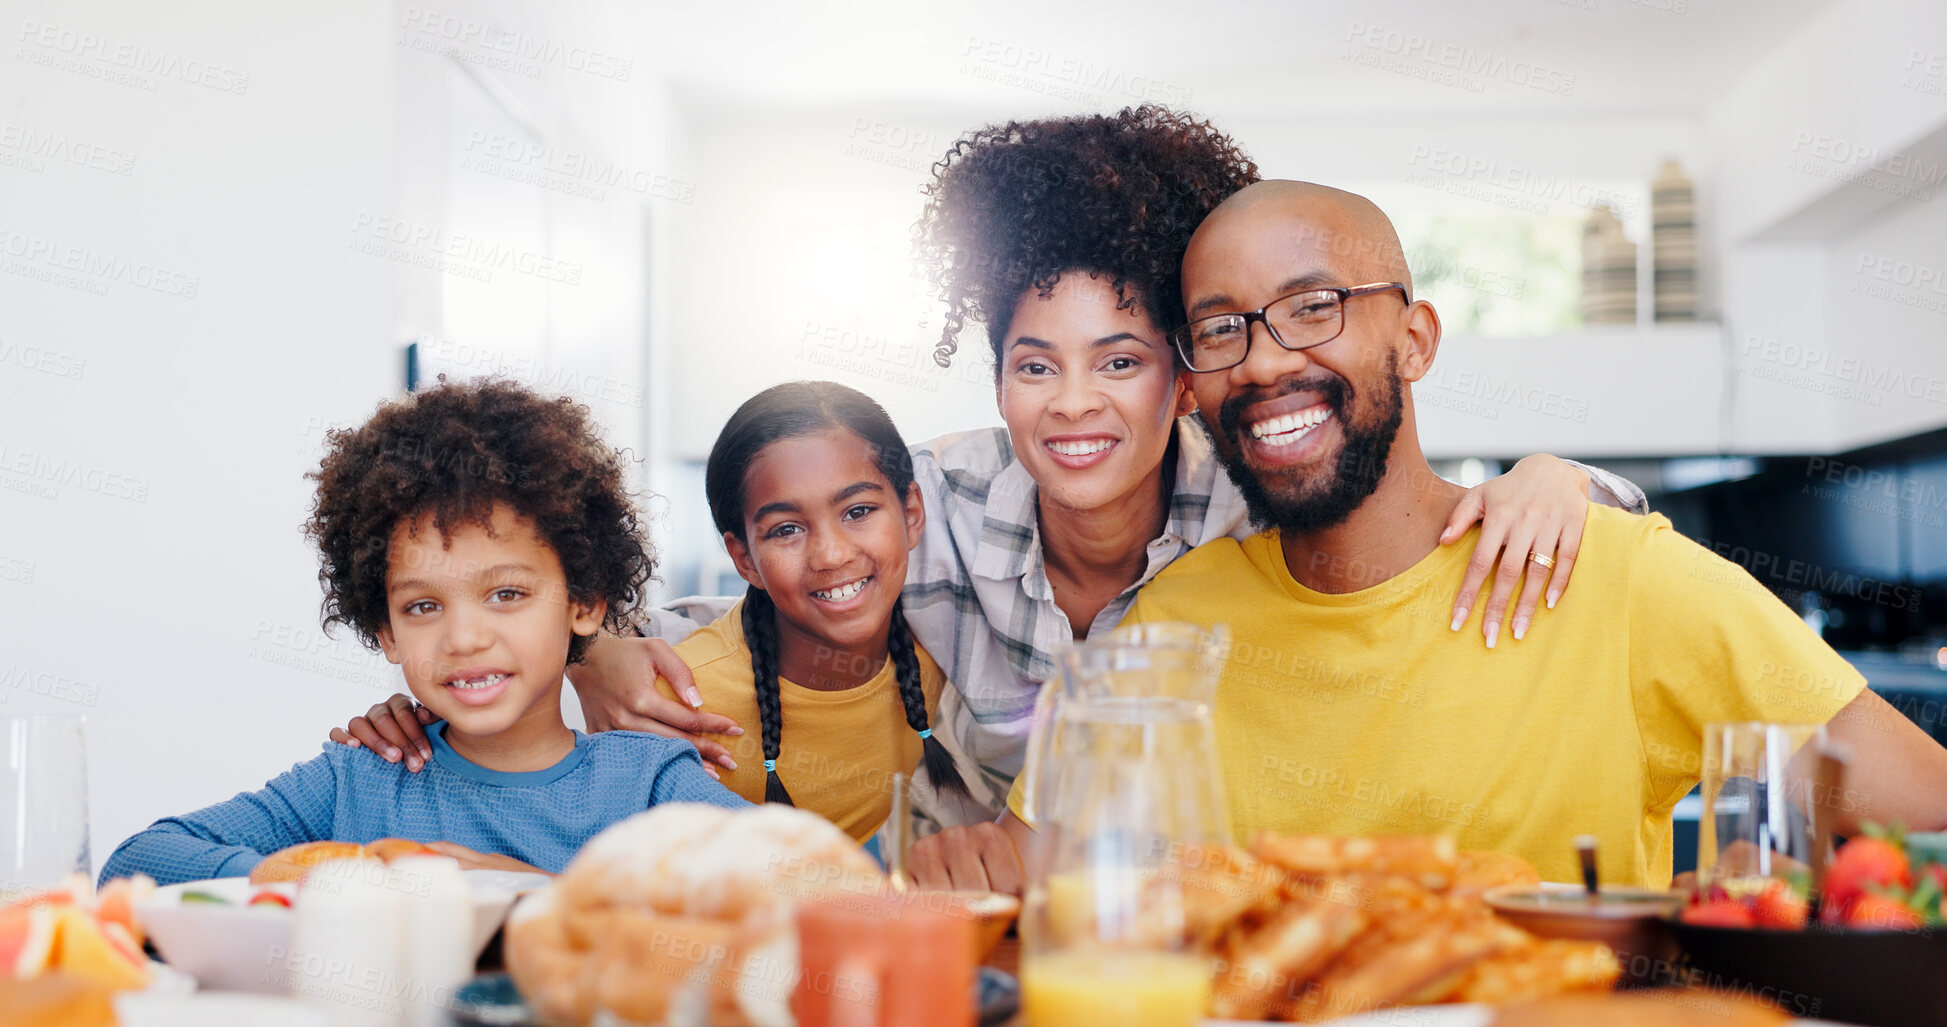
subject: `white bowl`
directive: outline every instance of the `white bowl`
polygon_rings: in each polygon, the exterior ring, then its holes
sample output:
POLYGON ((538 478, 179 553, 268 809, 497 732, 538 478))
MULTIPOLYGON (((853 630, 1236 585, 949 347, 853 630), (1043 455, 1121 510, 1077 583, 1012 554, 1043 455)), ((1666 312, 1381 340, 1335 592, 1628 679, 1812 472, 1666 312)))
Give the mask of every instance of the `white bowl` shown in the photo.
MULTIPOLYGON (((161 956, 173 966, 194 976, 206 989, 281 994, 288 976, 281 967, 292 946, 295 928, 295 910, 275 905, 246 906, 251 896, 270 890, 291 898, 297 889, 294 883, 252 885, 242 877, 188 882, 159 888, 151 898, 136 907, 137 916, 161 956), (185 890, 215 894, 227 903, 181 903, 185 890)), ((541 874, 486 870, 463 871, 473 898, 473 955, 477 958, 499 928, 517 896, 544 886, 550 878, 541 874)))

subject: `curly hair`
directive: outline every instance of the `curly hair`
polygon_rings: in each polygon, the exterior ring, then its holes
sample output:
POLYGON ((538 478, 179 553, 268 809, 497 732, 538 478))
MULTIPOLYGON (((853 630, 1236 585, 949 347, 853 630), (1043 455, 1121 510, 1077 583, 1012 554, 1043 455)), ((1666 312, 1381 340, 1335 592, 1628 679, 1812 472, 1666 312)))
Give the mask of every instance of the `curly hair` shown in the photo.
POLYGON ((1260 177, 1254 161, 1209 122, 1156 105, 1142 105, 1118 113, 1009 122, 982 128, 960 139, 935 166, 926 209, 916 230, 917 260, 947 305, 945 325, 934 359, 947 367, 966 321, 984 322, 997 360, 1016 303, 1031 285, 1046 298, 1064 272, 1081 271, 1111 279, 1122 310, 1140 306, 1165 330, 1183 322, 1179 265, 1193 230, 1216 205, 1260 177))
MULTIPOLYGON (((317 482, 316 502, 304 532, 320 549, 323 624, 349 626, 367 647, 378 648, 378 632, 389 623, 386 586, 390 542, 396 528, 430 514, 443 537, 464 524, 489 528, 495 504, 504 504, 533 523, 540 537, 559 556, 572 602, 607 602, 606 627, 623 630, 654 567, 654 554, 625 483, 623 454, 602 442, 588 410, 567 398, 549 399, 508 380, 449 383, 443 379, 437 387, 382 405, 361 427, 330 431, 322 463, 306 477, 317 482)), ((577 635, 569 641, 568 662, 578 662, 594 639, 577 635)))

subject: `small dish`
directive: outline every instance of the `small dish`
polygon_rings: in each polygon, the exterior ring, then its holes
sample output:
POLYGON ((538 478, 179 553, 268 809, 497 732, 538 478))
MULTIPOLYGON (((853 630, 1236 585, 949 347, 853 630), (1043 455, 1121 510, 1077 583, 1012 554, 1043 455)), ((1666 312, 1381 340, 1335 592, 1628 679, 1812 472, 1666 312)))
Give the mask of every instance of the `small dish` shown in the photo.
POLYGON ((950 900, 945 912, 957 917, 964 916, 974 920, 976 936, 976 962, 985 962, 1015 923, 1021 908, 1020 898, 1002 893, 981 891, 953 891, 946 893, 950 900))
MULTIPOLYGON (((289 974, 284 965, 295 934, 295 911, 280 905, 246 905, 251 897, 267 890, 291 899, 296 893, 295 883, 252 885, 244 877, 189 882, 162 887, 136 908, 137 916, 162 959, 213 990, 279 994, 287 990, 289 974), (184 903, 183 896, 189 892, 203 893, 221 901, 184 903)), ((541 874, 480 870, 463 871, 473 898, 472 956, 477 957, 501 926, 511 905, 520 895, 545 885, 549 878, 541 874)))
POLYGON ((1681 908, 1684 896, 1675 892, 1640 888, 1606 887, 1593 897, 1581 886, 1544 884, 1540 886, 1512 885, 1489 889, 1482 898, 1502 918, 1538 937, 1601 942, 1616 954, 1625 980, 1641 983, 1651 982, 1660 966, 1666 968, 1675 950, 1666 920, 1681 908))

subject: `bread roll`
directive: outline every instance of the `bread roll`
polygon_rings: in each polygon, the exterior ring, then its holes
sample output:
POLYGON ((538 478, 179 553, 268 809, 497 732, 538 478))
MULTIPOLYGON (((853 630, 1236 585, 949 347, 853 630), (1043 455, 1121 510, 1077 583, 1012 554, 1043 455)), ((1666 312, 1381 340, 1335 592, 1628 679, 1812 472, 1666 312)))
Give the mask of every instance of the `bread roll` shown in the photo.
POLYGON ((439 855, 438 851, 423 843, 401 838, 384 838, 366 844, 363 848, 365 856, 390 864, 403 857, 422 855, 439 855))
POLYGON ((512 910, 504 927, 503 952, 510 970, 514 974, 519 991, 545 1022, 588 1023, 594 1014, 593 994, 582 972, 583 952, 570 943, 564 919, 556 914, 553 889, 548 886, 521 898, 512 910))
POLYGON ((362 854, 362 846, 356 843, 327 840, 300 844, 283 849, 268 856, 251 871, 248 881, 254 885, 285 881, 300 881, 314 867, 323 862, 334 859, 356 859, 362 854))
POLYGON ((353 842, 327 840, 303 843, 277 851, 253 868, 248 880, 254 885, 285 881, 301 881, 317 864, 334 859, 375 859, 388 864, 401 857, 411 855, 439 855, 424 843, 398 838, 384 838, 363 845, 353 842))
POLYGON ((846 834, 818 815, 779 804, 732 811, 703 804, 665 804, 609 827, 589 843, 568 867, 560 882, 565 907, 584 911, 614 904, 672 914, 735 920, 754 908, 771 905, 827 888, 875 891, 884 881, 878 867, 846 834))
POLYGON ((815 814, 779 805, 732 811, 694 804, 665 804, 612 826, 590 842, 555 882, 516 905, 506 928, 503 952, 519 990, 546 1020, 583 1024, 602 1011, 628 1022, 763 1027, 792 1024, 788 1006, 799 962, 790 904, 795 897, 837 887, 876 893, 885 883, 876 865, 843 832, 815 814))

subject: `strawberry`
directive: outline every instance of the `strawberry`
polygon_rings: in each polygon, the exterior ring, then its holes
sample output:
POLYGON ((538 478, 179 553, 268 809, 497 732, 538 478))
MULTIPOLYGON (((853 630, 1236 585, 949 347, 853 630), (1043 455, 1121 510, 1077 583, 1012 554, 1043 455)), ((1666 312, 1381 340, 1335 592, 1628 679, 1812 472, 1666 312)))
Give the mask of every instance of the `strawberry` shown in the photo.
POLYGON ((1714 901, 1690 907, 1683 910, 1679 917, 1686 923, 1702 926, 1748 928, 1756 926, 1757 922, 1751 911, 1741 904, 1733 901, 1714 901))
POLYGON ((1907 857, 1899 846, 1885 839, 1870 837, 1859 837, 1852 840, 1840 849, 1827 871, 1825 882, 1826 901, 1843 911, 1871 887, 1895 889, 1903 891, 1911 887, 1911 872, 1907 857))
POLYGON ((1800 930, 1806 925, 1808 914, 1808 903, 1795 894, 1786 882, 1775 880, 1767 885, 1763 892, 1751 900, 1750 911, 1757 925, 1764 927, 1800 930))
POLYGON ((1848 926, 1895 930, 1916 930, 1923 926, 1923 917, 1894 898, 1874 892, 1867 892, 1856 897, 1846 909, 1844 915, 1844 923, 1848 926))

